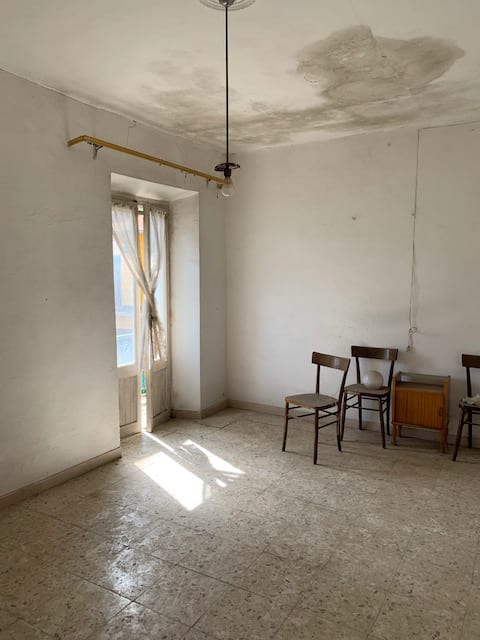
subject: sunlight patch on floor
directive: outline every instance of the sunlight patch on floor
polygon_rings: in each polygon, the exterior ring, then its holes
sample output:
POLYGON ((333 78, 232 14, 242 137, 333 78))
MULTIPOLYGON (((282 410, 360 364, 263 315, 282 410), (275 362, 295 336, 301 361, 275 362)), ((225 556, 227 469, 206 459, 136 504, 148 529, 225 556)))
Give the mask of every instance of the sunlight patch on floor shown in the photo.
POLYGON ((209 450, 190 439, 185 440, 178 451, 152 433, 143 434, 166 449, 146 457, 136 462, 136 466, 187 510, 191 511, 198 507, 211 496, 213 487, 196 474, 186 468, 181 457, 181 452, 190 453, 195 452, 203 454, 213 470, 218 472, 219 476, 213 480, 214 485, 222 489, 227 488, 229 483, 244 475, 243 471, 209 450))
POLYGON ((191 440, 187 440, 184 444, 195 447, 205 455, 209 461, 211 465, 215 470, 227 473, 236 474, 237 476, 244 475, 243 471, 235 467, 220 457, 201 446, 191 440))
POLYGON ((203 480, 164 453, 157 454, 155 462, 148 466, 143 468, 143 472, 147 475, 157 484, 168 493, 184 507, 190 511, 202 504, 204 500, 204 484, 203 480))

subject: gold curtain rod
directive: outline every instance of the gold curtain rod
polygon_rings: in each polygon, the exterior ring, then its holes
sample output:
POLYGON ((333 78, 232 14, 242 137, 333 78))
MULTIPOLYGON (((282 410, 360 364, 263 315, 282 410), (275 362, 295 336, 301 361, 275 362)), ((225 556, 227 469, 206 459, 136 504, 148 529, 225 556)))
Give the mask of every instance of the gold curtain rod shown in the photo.
POLYGON ((68 141, 68 146, 72 146, 80 143, 85 142, 94 146, 95 152, 104 147, 146 160, 175 169, 184 173, 190 174, 215 182, 219 185, 225 184, 225 179, 212 175, 175 163, 147 154, 100 139, 87 135, 83 135, 68 141))

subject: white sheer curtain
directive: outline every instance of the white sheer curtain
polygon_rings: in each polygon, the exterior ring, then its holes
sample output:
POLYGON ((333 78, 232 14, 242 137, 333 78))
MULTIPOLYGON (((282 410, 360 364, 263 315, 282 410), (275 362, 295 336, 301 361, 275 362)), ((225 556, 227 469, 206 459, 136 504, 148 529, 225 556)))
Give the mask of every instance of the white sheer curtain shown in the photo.
POLYGON ((157 299, 166 300, 166 291, 160 296, 157 290, 158 286, 165 281, 165 212, 160 209, 153 209, 150 216, 150 269, 145 272, 139 252, 136 204, 114 200, 112 206, 112 216, 113 236, 125 261, 137 284, 143 293, 143 299, 141 311, 140 356, 139 367, 149 371, 154 361, 167 361, 167 353, 166 318, 162 308, 160 314, 157 308, 157 299))
POLYGON ((150 271, 149 286, 153 302, 153 307, 155 311, 155 321, 151 325, 151 333, 152 357, 154 361, 166 362, 167 356, 167 337, 165 328, 167 324, 167 285, 166 262, 166 236, 165 211, 150 204, 149 233, 150 271))

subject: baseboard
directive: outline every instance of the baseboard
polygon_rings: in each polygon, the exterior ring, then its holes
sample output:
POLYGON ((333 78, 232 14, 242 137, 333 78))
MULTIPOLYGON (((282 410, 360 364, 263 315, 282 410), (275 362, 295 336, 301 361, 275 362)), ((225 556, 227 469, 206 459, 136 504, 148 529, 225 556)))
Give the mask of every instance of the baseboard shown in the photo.
POLYGON ((201 411, 192 411, 188 410, 174 409, 172 412, 172 418, 184 419, 189 420, 197 420, 201 418, 201 411))
POLYGON ((64 483, 65 482, 106 464, 120 458, 122 455, 121 446, 117 448, 100 455, 74 466, 6 494, 0 496, 0 509, 13 505, 25 499, 33 496, 53 487, 64 483))
POLYGON ((135 422, 137 423, 133 423, 125 425, 120 427, 120 438, 122 439, 141 432, 142 431, 140 422, 135 422))
POLYGON ((228 407, 263 413, 277 415, 284 415, 285 408, 249 402, 228 399, 228 407))
POLYGON ((172 411, 168 410, 157 416, 152 420, 151 426, 151 430, 152 432, 171 419, 171 412, 172 411))
POLYGON ((229 406, 227 400, 225 400, 198 411, 194 411, 178 409, 172 409, 172 418, 186 419, 197 420, 208 417, 226 408, 229 406))
POLYGON ((218 412, 223 410, 228 407, 228 403, 227 400, 224 400, 220 402, 207 408, 202 410, 201 413, 201 418, 206 418, 218 412))

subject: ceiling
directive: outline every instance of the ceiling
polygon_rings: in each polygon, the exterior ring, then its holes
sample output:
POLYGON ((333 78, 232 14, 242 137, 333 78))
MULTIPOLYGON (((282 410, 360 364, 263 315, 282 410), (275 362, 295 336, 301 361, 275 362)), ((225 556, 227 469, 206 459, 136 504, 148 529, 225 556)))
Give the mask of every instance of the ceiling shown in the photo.
MULTIPOLYGON (((307 0, 258 0, 250 7, 230 14, 231 62, 231 133, 233 150, 309 141, 404 126, 424 126, 480 120, 480 40, 478 36, 480 2, 474 0, 307 0)), ((197 0, 41 0, 2 0, 2 19, 0 23, 0 68, 69 95, 185 137, 222 145, 224 138, 224 57, 223 12, 207 8, 197 0)))

